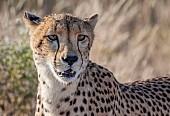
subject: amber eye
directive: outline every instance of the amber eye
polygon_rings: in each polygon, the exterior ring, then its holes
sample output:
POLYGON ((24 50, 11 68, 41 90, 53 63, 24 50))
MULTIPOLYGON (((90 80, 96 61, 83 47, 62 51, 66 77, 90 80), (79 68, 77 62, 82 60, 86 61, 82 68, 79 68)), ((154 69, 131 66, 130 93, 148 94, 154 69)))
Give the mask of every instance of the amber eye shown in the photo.
POLYGON ((58 36, 56 35, 49 35, 45 36, 47 38, 47 40, 52 41, 58 40, 58 36))
POLYGON ((77 35, 77 37, 78 41, 82 41, 88 36, 86 35, 82 35, 81 34, 77 35))

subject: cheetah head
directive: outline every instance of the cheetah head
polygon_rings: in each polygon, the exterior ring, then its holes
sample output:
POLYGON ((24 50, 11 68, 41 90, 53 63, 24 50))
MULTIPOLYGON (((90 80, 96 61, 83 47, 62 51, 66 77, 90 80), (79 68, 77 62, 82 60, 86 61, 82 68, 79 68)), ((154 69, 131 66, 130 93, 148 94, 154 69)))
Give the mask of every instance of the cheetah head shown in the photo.
POLYGON ((59 15, 54 14, 47 16, 43 18, 37 16, 29 12, 25 12, 23 16, 23 21, 24 19, 25 25, 29 28, 30 40, 30 44, 31 48, 33 51, 34 60, 36 65, 45 66, 47 70, 46 71, 52 73, 53 77, 57 79, 61 82, 68 83, 79 77, 78 76, 85 70, 89 60, 89 52, 93 42, 94 36, 94 35, 93 31, 97 21, 98 15, 94 14, 88 18, 82 19, 76 17, 70 14, 57 14, 59 15))

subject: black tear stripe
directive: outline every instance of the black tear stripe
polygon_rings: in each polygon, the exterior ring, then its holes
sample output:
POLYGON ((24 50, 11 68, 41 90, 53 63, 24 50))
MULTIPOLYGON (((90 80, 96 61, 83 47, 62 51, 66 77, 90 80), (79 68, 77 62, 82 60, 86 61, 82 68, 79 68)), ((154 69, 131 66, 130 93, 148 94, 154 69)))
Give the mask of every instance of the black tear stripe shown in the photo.
POLYGON ((86 37, 88 38, 88 50, 90 50, 90 39, 87 35, 86 37))
MULTIPOLYGON (((80 68, 81 68, 83 64, 83 60, 81 52, 79 48, 79 43, 77 39, 77 43, 79 54, 80 52, 82 62, 80 68)), ((80 69, 79 68, 79 70, 80 70, 80 69)))
POLYGON ((54 59, 54 65, 56 68, 56 62, 57 54, 59 50, 60 46, 58 38, 55 40, 57 40, 58 48, 55 54, 54 59))
MULTIPOLYGON (((79 46, 79 41, 77 39, 76 37, 78 50, 81 56, 81 60, 82 62, 80 68, 82 67, 83 63, 83 59, 79 46)), ((82 30, 79 24, 77 24, 80 31, 82 32, 82 30)), ((79 68, 79 70, 80 70, 80 69, 79 68)))

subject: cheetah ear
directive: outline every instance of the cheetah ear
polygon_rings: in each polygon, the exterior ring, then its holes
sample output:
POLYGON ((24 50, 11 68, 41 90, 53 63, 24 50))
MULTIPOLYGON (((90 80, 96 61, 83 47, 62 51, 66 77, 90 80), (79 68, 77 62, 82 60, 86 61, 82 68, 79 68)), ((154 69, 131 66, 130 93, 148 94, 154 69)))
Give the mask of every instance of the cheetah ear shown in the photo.
POLYGON ((25 25, 31 30, 29 31, 33 31, 35 28, 36 30, 36 28, 40 23, 41 21, 42 23, 42 18, 39 17, 35 15, 30 12, 28 12, 26 11, 23 16, 23 18, 25 25))
POLYGON ((85 18, 85 22, 86 20, 90 25, 92 28, 93 29, 94 29, 98 19, 98 14, 92 14, 89 18, 85 18))

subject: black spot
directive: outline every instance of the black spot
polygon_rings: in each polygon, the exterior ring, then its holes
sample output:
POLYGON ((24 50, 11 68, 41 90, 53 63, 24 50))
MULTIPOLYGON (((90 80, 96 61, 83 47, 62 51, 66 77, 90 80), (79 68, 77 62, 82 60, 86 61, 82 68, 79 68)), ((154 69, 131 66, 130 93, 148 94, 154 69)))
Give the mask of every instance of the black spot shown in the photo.
POLYGON ((140 99, 140 102, 143 103, 144 103, 144 101, 141 97, 140 99))
POLYGON ((103 67, 99 65, 99 68, 102 69, 103 69, 103 67))
POLYGON ((78 95, 80 95, 80 90, 77 90, 76 95, 80 96, 78 95))
POLYGON ((131 94, 131 98, 134 99, 136 98, 132 95, 134 94, 131 94))
POLYGON ((124 108, 124 104, 122 103, 121 102, 121 107, 124 108))
POLYGON ((43 104, 42 103, 41 107, 44 108, 43 104))
POLYGON ((84 107, 82 106, 80 106, 80 111, 83 112, 84 111, 84 107))
POLYGON ((100 74, 96 73, 97 77, 99 77, 99 75, 100 74))
POLYGON ((108 86, 108 84, 105 80, 104 82, 105 86, 108 86))
POLYGON ((165 85, 161 85, 162 88, 166 88, 166 86, 165 85))
POLYGON ((89 84, 92 88, 93 86, 91 82, 90 81, 89 84))
POLYGON ((107 73, 108 77, 111 77, 111 74, 109 73, 107 73))
POLYGON ((61 92, 65 91, 66 90, 65 86, 64 88, 62 88, 61 92))
POLYGON ((91 94, 89 90, 88 95, 88 97, 91 97, 91 94))
POLYGON ((87 104, 87 101, 84 97, 83 102, 85 104, 87 104))
POLYGON ((85 91, 84 92, 83 90, 82 95, 85 96, 85 91))
POLYGON ((163 108, 166 112, 167 108, 165 105, 164 106, 163 104, 163 108))
POLYGON ((109 108, 108 106, 108 112, 112 111, 111 110, 110 106, 109 108))
POLYGON ((93 90, 93 96, 95 96, 95 92, 93 90))
POLYGON ((39 113, 40 109, 39 106, 37 110, 39 113))
POLYGON ((155 108, 153 107, 152 106, 152 111, 155 112, 155 108))
POLYGON ((105 108, 105 112, 107 112, 107 109, 105 105, 104 110, 105 108))
POLYGON ((137 93, 141 96, 143 96, 143 93, 139 92, 137 93))
POLYGON ((70 116, 70 111, 67 111, 66 116, 70 116))
POLYGON ((98 105, 96 101, 93 101, 93 102, 97 108, 98 105))
POLYGON ((99 79, 99 82, 102 83, 103 83, 103 81, 100 77, 99 79))
POLYGON ((150 101, 147 101, 148 105, 151 106, 152 105, 150 101))
POLYGON ((96 113, 100 112, 99 111, 98 107, 97 109, 96 107, 96 113))
POLYGON ((102 103, 105 103, 105 101, 103 97, 101 99, 102 103))
POLYGON ((92 76, 95 77, 95 72, 92 72, 92 76))
POLYGON ((90 105, 89 107, 89 111, 93 110, 92 109, 90 105))
POLYGON ((167 94, 165 93, 162 94, 164 95, 162 96, 167 97, 167 94))
POLYGON ((65 98, 65 102, 67 102, 71 99, 70 98, 69 96, 65 98))
POLYGON ((91 112, 91 116, 94 116, 94 114, 95 113, 91 112))
POLYGON ((108 84, 109 88, 112 88, 112 85, 109 81, 108 84))
POLYGON ((73 101, 70 101, 70 107, 73 103, 73 101))
POLYGON ((45 80, 44 82, 43 80, 43 84, 46 84, 45 80))
POLYGON ((110 96, 111 101, 115 100, 114 99, 114 96, 110 96))
POLYGON ((100 108, 101 113, 105 112, 104 111, 103 107, 100 108))
POLYGON ((104 75, 101 75, 101 78, 104 78, 104 75))
POLYGON ((74 110, 74 112, 77 112, 78 111, 78 107, 75 107, 74 110))
POLYGON ((146 109, 147 108, 143 107, 143 112, 146 113, 146 109))
POLYGON ((165 102, 165 100, 166 99, 162 98, 162 101, 165 102))
POLYGON ((94 78, 94 82, 96 83, 98 81, 97 78, 94 78))
POLYGON ((168 89, 165 90, 167 91, 165 92, 170 93, 170 90, 168 89))
POLYGON ((73 100, 73 105, 76 104, 76 99, 73 100))
POLYGON ((127 94, 126 93, 127 98, 129 98, 131 97, 127 94))
POLYGON ((84 81, 82 81, 81 85, 83 88, 84 84, 84 81))
POLYGON ((158 94, 157 96, 156 94, 156 97, 159 101, 161 99, 158 94))
POLYGON ((139 108, 136 104, 135 106, 135 109, 138 110, 139 110, 139 108))
POLYGON ((58 114, 63 115, 64 113, 64 111, 62 111, 58 114))
POLYGON ((167 101, 170 102, 170 98, 168 97, 167 96, 167 101))
POLYGON ((106 73, 103 72, 103 76, 106 76, 106 73))
POLYGON ((158 92, 158 89, 157 88, 153 88, 154 91, 157 92, 158 92))
POLYGON ((157 112, 159 112, 159 110, 160 110, 158 106, 157 106, 156 110, 157 108, 157 112))
POLYGON ((99 101, 100 101, 100 100, 99 96, 96 96, 96 100, 99 101))
POLYGON ((131 111, 134 112, 134 108, 132 107, 131 106, 131 111))
POLYGON ((150 112, 148 112, 147 116, 151 116, 150 112))
POLYGON ((37 99, 40 99, 40 95, 38 95, 37 99))
POLYGON ((45 112, 49 112, 49 110, 45 109, 45 112))

